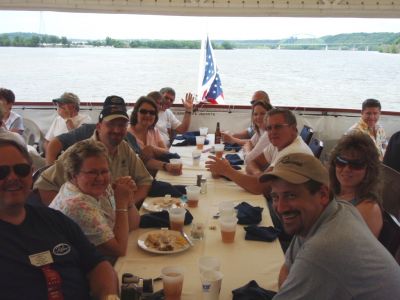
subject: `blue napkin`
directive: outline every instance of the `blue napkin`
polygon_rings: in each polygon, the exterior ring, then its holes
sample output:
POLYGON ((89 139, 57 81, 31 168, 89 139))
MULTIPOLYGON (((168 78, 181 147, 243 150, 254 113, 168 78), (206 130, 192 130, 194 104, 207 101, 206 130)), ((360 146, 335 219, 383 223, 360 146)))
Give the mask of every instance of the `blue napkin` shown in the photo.
POLYGON ((280 231, 271 226, 267 227, 258 226, 254 225, 251 225, 243 228, 246 232, 245 239, 247 240, 262 241, 271 242, 275 240, 279 235, 280 231))
POLYGON ((273 298, 276 294, 276 292, 270 290, 266 290, 260 287, 255 280, 251 280, 249 283, 244 286, 239 288, 232 291, 233 296, 232 300, 269 300, 273 298))
MULTIPOLYGON (((155 212, 142 215, 140 219, 140 223, 139 227, 142 228, 151 228, 153 227, 158 228, 165 227, 169 227, 169 215, 168 211, 163 211, 159 212, 155 212)), ((184 224, 187 225, 192 223, 193 217, 191 213, 187 210, 186 211, 184 224)))
POLYGON ((242 147, 242 146, 236 143, 224 143, 224 150, 227 151, 232 151, 239 152, 242 147))
MULTIPOLYGON (((182 140, 182 142, 172 144, 175 146, 195 146, 196 144, 196 136, 197 136, 201 135, 199 131, 193 131, 191 132, 187 132, 181 135, 175 137, 176 140, 182 140)), ((206 138, 204 143, 205 145, 209 144, 209 142, 206 138)))
POLYGON ((262 214, 263 208, 259 207, 254 207, 249 204, 245 202, 243 202, 238 205, 235 208, 238 210, 237 215, 238 220, 238 224, 244 225, 257 224, 261 222, 262 218, 262 214))
POLYGON ((156 180, 153 180, 151 188, 148 194, 149 197, 161 197, 166 195, 169 194, 173 197, 179 198, 180 197, 184 194, 186 194, 185 186, 183 185, 171 185, 170 183, 156 180))
POLYGON ((169 153, 162 154, 162 155, 157 157, 158 160, 168 163, 170 162, 170 159, 177 159, 181 158, 179 154, 175 153, 173 153, 167 152, 169 153))
POLYGON ((235 154, 226 154, 225 156, 225 160, 226 158, 232 166, 241 165, 245 164, 243 163, 245 162, 241 159, 239 155, 235 154))

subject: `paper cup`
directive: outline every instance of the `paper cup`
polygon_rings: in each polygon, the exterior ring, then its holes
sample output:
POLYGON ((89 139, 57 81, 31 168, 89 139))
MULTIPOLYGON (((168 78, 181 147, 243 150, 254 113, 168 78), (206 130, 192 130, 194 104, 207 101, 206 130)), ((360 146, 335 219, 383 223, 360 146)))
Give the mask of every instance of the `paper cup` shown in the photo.
POLYGON ((193 185, 189 186, 186 186, 187 200, 187 205, 190 207, 196 207, 198 206, 198 202, 199 200, 201 187, 193 185))
POLYGON ((221 272, 214 270, 210 270, 212 271, 207 271, 201 274, 202 290, 202 292, 203 300, 218 300, 221 288, 223 275, 221 272))
POLYGON ((176 266, 167 266, 169 267, 164 267, 161 271, 162 278, 164 291, 165 299, 170 300, 180 299, 182 291, 184 276, 184 270, 182 267, 176 266))
POLYGON ((199 270, 201 274, 202 274, 207 271, 219 271, 220 269, 220 261, 217 257, 207 256, 203 256, 198 259, 199 270))
POLYGON ((173 208, 169 209, 169 213, 170 229, 173 230, 178 231, 182 231, 184 226, 184 222, 185 218, 186 210, 185 208, 177 207, 178 208, 173 208))

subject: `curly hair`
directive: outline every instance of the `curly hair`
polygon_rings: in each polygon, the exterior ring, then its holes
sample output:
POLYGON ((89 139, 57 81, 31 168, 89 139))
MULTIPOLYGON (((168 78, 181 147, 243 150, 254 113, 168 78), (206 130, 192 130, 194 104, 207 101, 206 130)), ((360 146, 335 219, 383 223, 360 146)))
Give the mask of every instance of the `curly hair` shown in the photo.
POLYGON ((360 184, 356 188, 355 197, 359 199, 369 199, 374 200, 379 203, 381 198, 380 195, 380 166, 379 155, 375 145, 371 138, 367 134, 356 132, 351 134, 343 136, 332 151, 330 156, 329 167, 330 187, 332 199, 336 195, 340 195, 341 187, 336 175, 336 157, 349 152, 355 153, 361 157, 363 157, 366 165, 366 173, 364 178, 360 184))
POLYGON ((134 106, 134 109, 131 114, 130 119, 130 125, 133 126, 137 124, 138 122, 138 116, 140 108, 144 103, 147 103, 151 105, 155 110, 155 118, 154 122, 151 127, 151 128, 155 128, 154 127, 158 121, 158 109, 156 103, 152 98, 145 96, 141 96, 136 102, 134 106))
POLYGON ((73 179, 80 171, 84 161, 88 158, 95 157, 105 157, 108 162, 110 162, 107 150, 104 144, 100 142, 91 139, 87 139, 79 142, 68 148, 64 155, 65 155, 64 165, 65 175, 65 179, 69 180, 73 179))
POLYGON ((259 100, 257 101, 252 102, 252 110, 251 115, 252 123, 254 128, 258 134, 260 133, 260 129, 259 128, 253 121, 253 117, 254 111, 257 106, 259 106, 263 107, 266 111, 267 112, 271 110, 272 108, 272 106, 268 103, 264 101, 259 100))

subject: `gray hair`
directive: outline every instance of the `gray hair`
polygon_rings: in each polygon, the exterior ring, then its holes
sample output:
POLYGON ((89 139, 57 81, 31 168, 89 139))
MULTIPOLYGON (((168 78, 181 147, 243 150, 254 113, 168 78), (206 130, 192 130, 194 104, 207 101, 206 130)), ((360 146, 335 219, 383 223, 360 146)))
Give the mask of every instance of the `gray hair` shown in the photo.
POLYGON ((64 166, 66 180, 71 180, 76 175, 80 172, 82 166, 84 161, 88 158, 93 157, 105 157, 109 163, 109 159, 105 145, 100 142, 91 139, 87 139, 79 142, 70 147, 65 153, 64 166))

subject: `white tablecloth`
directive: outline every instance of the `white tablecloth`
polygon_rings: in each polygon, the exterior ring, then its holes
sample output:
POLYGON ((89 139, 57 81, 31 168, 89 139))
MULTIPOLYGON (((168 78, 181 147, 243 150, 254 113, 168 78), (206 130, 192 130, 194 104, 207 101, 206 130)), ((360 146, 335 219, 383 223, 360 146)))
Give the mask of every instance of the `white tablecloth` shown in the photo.
MULTIPOLYGON (((182 299, 201 299, 201 285, 198 264, 198 258, 205 255, 218 257, 221 262, 221 271, 224 275, 221 292, 220 299, 232 299, 231 291, 244 285, 251 280, 256 280, 261 287, 272 290, 277 290, 277 280, 280 268, 284 261, 284 256, 278 240, 271 243, 254 241, 248 241, 244 240, 245 232, 242 225, 238 225, 234 244, 224 244, 221 239, 218 221, 212 217, 217 213, 219 201, 232 201, 238 204, 244 200, 254 206, 264 207, 261 225, 271 227, 272 223, 264 196, 250 194, 235 184, 224 179, 213 179, 208 171, 203 167, 209 153, 202 153, 200 167, 193 167, 191 154, 195 147, 189 146, 185 147, 172 147, 170 151, 179 153, 183 161, 183 174, 179 176, 173 176, 161 171, 157 174, 157 179, 174 184, 196 184, 196 174, 203 174, 203 178, 207 178, 207 193, 201 195, 198 208, 188 208, 194 217, 193 222, 204 222, 206 226, 204 239, 195 243, 195 246, 184 252, 167 255, 152 254, 139 248, 137 244, 138 237, 144 233, 155 229, 137 229, 130 234, 129 239, 127 255, 118 259, 114 267, 121 281, 122 274, 128 272, 144 278, 154 278, 160 275, 160 270, 164 267, 170 265, 180 265, 186 269, 183 287, 182 299)), ((162 282, 155 283, 155 291, 162 288, 162 282)), ((190 224, 183 229, 190 235, 190 224)), ((141 213, 147 213, 142 209, 141 213)))

